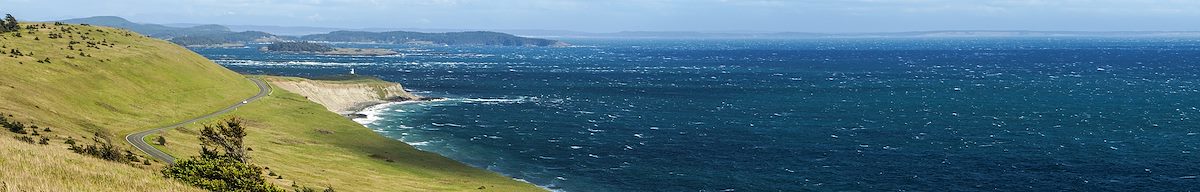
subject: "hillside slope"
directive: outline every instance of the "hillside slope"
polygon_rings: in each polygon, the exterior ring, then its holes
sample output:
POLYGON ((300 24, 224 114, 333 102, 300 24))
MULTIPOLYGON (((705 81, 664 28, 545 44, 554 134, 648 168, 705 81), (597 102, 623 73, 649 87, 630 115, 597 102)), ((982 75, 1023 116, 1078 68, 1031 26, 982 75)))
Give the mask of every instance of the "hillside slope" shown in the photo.
POLYGON ((165 41, 149 38, 126 30, 104 27, 24 23, 20 32, 0 33, 0 82, 0 110, 8 119, 40 127, 32 136, 49 140, 47 145, 7 144, 16 134, 4 130, 0 135, 6 144, 0 145, 0 165, 4 166, 0 179, 6 190, 59 191, 142 191, 149 190, 186 191, 195 189, 161 177, 152 167, 163 165, 155 162, 152 166, 128 166, 70 152, 64 143, 70 137, 84 146, 96 140, 113 144, 126 150, 131 148, 119 138, 127 133, 189 118, 216 110, 255 93, 254 85, 239 74, 224 68, 188 50, 165 41))
POLYGON ((15 37, 14 33, 0 34, 0 46, 6 54, 0 54, 0 64, 4 69, 0 76, 0 101, 0 113, 15 114, 17 120, 62 130, 55 133, 73 136, 89 136, 98 134, 103 137, 116 138, 135 131, 169 123, 211 112, 255 94, 256 87, 243 76, 220 66, 193 52, 165 41, 149 38, 125 30, 91 26, 38 24, 47 28, 21 31, 21 37, 15 37), (63 38, 51 38, 52 34, 63 38), (14 49, 22 55, 14 54, 14 49))
POLYGON ((24 143, 8 137, 0 137, 0 163, 0 167, 4 167, 4 171, 0 171, 0 191, 204 191, 172 180, 165 179, 157 171, 133 167, 113 162, 76 154, 68 150, 55 145, 37 145, 29 143, 24 143))
MULTIPOLYGON (((248 136, 245 144, 252 149, 250 156, 252 162, 268 168, 280 177, 268 179, 277 185, 286 186, 294 183, 303 186, 328 186, 341 191, 545 191, 531 184, 520 182, 493 172, 468 166, 437 154, 418 150, 404 143, 378 134, 346 118, 327 110, 321 105, 310 101, 304 96, 280 88, 278 82, 301 81, 295 78, 263 77, 272 83, 274 89, 272 95, 250 103, 229 115, 238 117, 246 122, 248 136)), ((197 155, 199 148, 197 137, 200 126, 194 125, 162 133, 169 144, 156 146, 176 156, 188 156, 197 155)), ((385 82, 358 81, 337 83, 350 86, 366 86, 385 82)))
POLYGON ((230 29, 224 26, 218 25, 202 25, 190 27, 173 27, 155 24, 144 24, 132 22, 120 17, 112 16, 97 16, 92 17, 63 20, 60 22, 75 24, 85 24, 114 27, 131 30, 141 34, 157 38, 168 39, 177 37, 201 35, 218 34, 233 33, 230 29))
MULTIPOLYGON (((44 24, 23 24, 24 32, 0 34, 0 110, 7 119, 39 126, 40 133, 19 134, 0 130, 0 165, 5 167, 0 175, 0 189, 44 191, 190 191, 194 189, 158 175, 155 169, 162 164, 128 166, 78 154, 71 154, 63 143, 70 138, 83 143, 100 142, 114 144, 127 150, 132 148, 119 138, 129 133, 175 123, 216 111, 254 95, 258 89, 243 76, 220 66, 186 49, 162 40, 152 39, 129 31, 105 27, 44 24), (48 139, 50 144, 40 145, 23 143, 7 144, 17 135, 48 139)), ((283 176, 270 180, 278 186, 331 187, 344 191, 538 191, 542 189, 488 171, 467 166, 436 154, 420 151, 404 143, 381 136, 296 94, 276 88, 271 96, 249 104, 231 114, 246 119, 250 128, 247 142, 253 162, 283 176)), ((194 125, 166 133, 170 144, 162 148, 179 158, 196 154, 199 146, 194 125)))

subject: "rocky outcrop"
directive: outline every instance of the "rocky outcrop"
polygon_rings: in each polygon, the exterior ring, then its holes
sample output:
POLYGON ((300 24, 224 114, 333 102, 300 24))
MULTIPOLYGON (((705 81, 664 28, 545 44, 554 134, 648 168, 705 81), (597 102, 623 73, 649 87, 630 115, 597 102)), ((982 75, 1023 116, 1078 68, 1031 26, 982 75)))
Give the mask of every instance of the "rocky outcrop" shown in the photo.
POLYGON ((288 91, 302 95, 310 100, 323 105, 329 110, 336 113, 349 116, 367 107, 394 101, 419 100, 421 98, 405 91, 401 84, 377 80, 362 80, 328 81, 297 78, 272 77, 266 79, 271 84, 288 91))

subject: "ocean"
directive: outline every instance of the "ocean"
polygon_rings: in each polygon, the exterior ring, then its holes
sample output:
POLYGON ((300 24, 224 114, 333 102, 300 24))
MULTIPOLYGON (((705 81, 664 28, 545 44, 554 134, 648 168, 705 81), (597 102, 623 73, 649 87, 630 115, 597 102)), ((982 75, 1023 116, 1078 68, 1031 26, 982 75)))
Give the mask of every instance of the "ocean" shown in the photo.
POLYGON ((336 44, 343 47, 388 48, 404 53, 398 56, 362 57, 261 53, 254 44, 242 49, 198 48, 193 50, 225 66, 241 73, 315 77, 355 72, 398 82, 418 95, 448 98, 443 101, 398 103, 373 107, 363 112, 370 117, 355 120, 381 134, 465 163, 558 191, 1200 191, 1200 96, 1200 39, 1178 38, 935 38, 891 39, 849 38, 793 40, 672 40, 564 39, 575 46, 559 48, 358 44, 336 44))

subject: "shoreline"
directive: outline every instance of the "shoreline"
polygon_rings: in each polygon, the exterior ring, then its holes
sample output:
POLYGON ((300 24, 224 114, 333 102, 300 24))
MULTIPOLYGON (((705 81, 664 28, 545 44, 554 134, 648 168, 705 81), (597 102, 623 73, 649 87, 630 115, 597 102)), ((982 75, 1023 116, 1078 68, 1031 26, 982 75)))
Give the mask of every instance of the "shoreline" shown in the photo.
MULTIPOLYGON (((375 134, 404 144, 421 151, 429 152, 467 166, 500 175, 512 180, 532 185, 547 191, 562 191, 535 184, 508 174, 452 159, 445 155, 437 152, 417 149, 415 143, 410 143, 381 132, 370 126, 382 118, 380 114, 388 112, 388 108, 399 105, 460 100, 435 97, 425 97, 413 94, 403 88, 401 84, 371 77, 357 76, 350 76, 316 79, 309 79, 297 77, 271 76, 263 78, 277 87, 303 96, 308 100, 323 106, 328 111, 333 112, 353 122, 375 134)), ((479 100, 492 101, 488 99, 460 99, 464 102, 479 102, 479 100)))
POLYGON ((339 79, 325 80, 318 80, 295 77, 282 77, 272 76, 264 79, 280 88, 303 96, 307 99, 322 105, 328 110, 345 117, 354 117, 356 113, 372 106, 391 102, 428 100, 433 99, 414 95, 406 91, 400 84, 381 80, 373 77, 356 76, 336 77, 339 79))
POLYGON ((432 102, 443 101, 447 100, 446 98, 430 97, 425 97, 413 94, 418 97, 416 99, 394 100, 386 100, 379 102, 365 102, 355 106, 347 108, 352 112, 345 114, 338 114, 355 120, 362 118, 366 118, 364 113, 370 110, 387 106, 403 104, 409 104, 423 102, 432 102))
MULTIPOLYGON (((447 158, 450 157, 435 151, 428 151, 418 148, 412 143, 404 141, 398 138, 394 138, 377 130, 369 126, 382 118, 377 115, 388 111, 384 110, 393 106, 401 105, 416 104, 426 102, 435 102, 448 101, 451 99, 445 98, 434 98, 432 99, 397 101, 391 101, 373 105, 367 106, 354 112, 352 115, 357 115, 362 114, 367 116, 365 117, 348 116, 353 121, 359 124, 373 132, 382 136, 404 143, 420 150, 437 154, 447 158)), ((496 173, 504 176, 516 181, 530 184, 547 191, 556 192, 564 192, 563 190, 550 188, 549 186, 545 186, 530 182, 524 179, 515 177, 511 175, 502 172, 486 169, 488 168, 478 166, 461 161, 450 159, 466 165, 487 171, 496 173)))

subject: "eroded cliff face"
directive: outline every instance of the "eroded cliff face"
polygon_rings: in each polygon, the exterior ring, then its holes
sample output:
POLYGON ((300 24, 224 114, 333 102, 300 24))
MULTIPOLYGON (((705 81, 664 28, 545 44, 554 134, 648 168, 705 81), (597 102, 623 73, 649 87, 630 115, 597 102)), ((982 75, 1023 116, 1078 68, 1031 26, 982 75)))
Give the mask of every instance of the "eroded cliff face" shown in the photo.
POLYGON ((313 80, 298 78, 285 78, 272 77, 264 79, 273 85, 291 92, 304 96, 310 100, 323 105, 329 110, 342 115, 351 115, 367 107, 393 101, 415 100, 421 98, 410 93, 406 92, 402 86, 397 83, 378 81, 329 81, 313 80))

